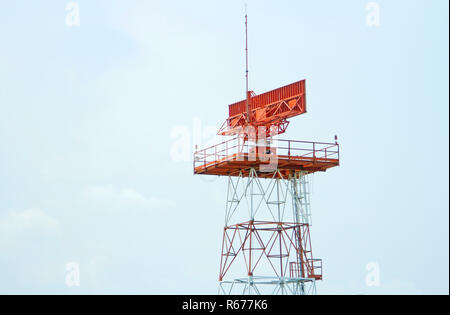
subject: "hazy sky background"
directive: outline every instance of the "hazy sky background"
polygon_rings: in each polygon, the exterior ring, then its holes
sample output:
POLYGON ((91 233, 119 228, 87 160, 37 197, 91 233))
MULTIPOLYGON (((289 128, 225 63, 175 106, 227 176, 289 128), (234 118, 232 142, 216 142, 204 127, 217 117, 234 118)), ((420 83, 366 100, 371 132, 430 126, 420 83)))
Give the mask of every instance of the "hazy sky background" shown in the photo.
MULTIPOLYGON (((202 145, 226 118, 228 104, 242 99, 245 95, 243 14, 245 1, 143 1, 79 0, 80 27, 66 26, 66 1, 1 1, 0 26, 0 293, 99 293, 216 294, 226 192, 226 179, 193 177, 191 153, 195 144, 202 145), (66 286, 66 263, 77 262, 80 266, 80 287, 66 286), (187 132, 182 141, 190 150, 176 157, 181 131, 187 132)), ((305 78, 307 83, 308 114, 293 119, 283 139, 331 141, 337 133, 341 147, 341 167, 314 176, 312 241, 315 256, 324 260, 324 281, 317 285, 321 294, 435 293, 449 294, 449 196, 448 1, 379 1, 381 26, 369 27, 366 23, 366 1, 249 1, 250 87, 258 93, 305 78), (380 287, 366 286, 366 264, 373 262, 380 265, 380 287)))

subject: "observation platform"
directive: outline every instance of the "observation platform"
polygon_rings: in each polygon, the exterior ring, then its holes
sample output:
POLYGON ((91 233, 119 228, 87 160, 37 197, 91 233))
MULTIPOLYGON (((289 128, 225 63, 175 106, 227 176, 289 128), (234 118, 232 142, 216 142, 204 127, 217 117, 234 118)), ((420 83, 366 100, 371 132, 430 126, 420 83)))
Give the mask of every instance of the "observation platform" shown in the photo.
POLYGON ((239 136, 232 139, 194 153, 194 174, 205 175, 232 176, 240 176, 241 171, 243 177, 248 177, 251 168, 255 169, 259 177, 264 178, 288 178, 290 174, 300 171, 308 173, 323 172, 330 168, 335 167, 339 165, 339 145, 336 143, 330 143, 272 139, 270 144, 257 144, 253 142, 243 141, 239 136), (273 174, 278 169, 279 173, 273 174))

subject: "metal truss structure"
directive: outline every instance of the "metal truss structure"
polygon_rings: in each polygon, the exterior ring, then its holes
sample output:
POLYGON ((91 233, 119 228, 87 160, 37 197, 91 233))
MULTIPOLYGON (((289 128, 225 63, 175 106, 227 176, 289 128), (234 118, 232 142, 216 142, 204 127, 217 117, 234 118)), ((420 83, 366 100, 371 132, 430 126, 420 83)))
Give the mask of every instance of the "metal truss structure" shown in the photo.
MULTIPOLYGON (((311 217, 308 184, 307 179, 310 173, 323 172, 339 165, 339 146, 335 135, 335 143, 329 143, 276 139, 272 137, 285 133, 290 118, 306 113, 306 81, 302 80, 258 95, 248 89, 248 48, 246 39, 246 99, 228 106, 228 116, 217 133, 232 138, 205 149, 195 151, 193 165, 195 175, 228 176, 228 189, 219 276, 219 294, 296 294, 303 295, 316 293, 316 281, 322 280, 322 260, 313 258, 310 235, 311 217)), ((247 40, 247 14, 245 20, 247 40)))
POLYGON ((271 178, 258 176, 258 171, 253 168, 246 172, 234 177, 228 176, 228 191, 219 278, 219 294, 296 294, 300 295, 316 293, 315 282, 322 279, 322 261, 313 258, 311 245, 310 232, 311 215, 307 177, 307 173, 298 171, 293 173, 288 177, 284 177, 279 170, 272 171, 271 178))

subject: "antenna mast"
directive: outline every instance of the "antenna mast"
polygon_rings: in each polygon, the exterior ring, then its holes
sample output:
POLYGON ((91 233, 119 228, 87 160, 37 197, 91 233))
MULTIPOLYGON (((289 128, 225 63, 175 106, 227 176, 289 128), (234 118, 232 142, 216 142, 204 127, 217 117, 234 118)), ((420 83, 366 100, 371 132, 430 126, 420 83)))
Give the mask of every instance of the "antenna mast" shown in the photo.
POLYGON ((248 26, 247 19, 247 3, 245 6, 245 25, 246 45, 246 49, 245 47, 246 55, 246 118, 247 122, 250 122, 249 103, 249 86, 248 79, 249 75, 248 64, 248 26))

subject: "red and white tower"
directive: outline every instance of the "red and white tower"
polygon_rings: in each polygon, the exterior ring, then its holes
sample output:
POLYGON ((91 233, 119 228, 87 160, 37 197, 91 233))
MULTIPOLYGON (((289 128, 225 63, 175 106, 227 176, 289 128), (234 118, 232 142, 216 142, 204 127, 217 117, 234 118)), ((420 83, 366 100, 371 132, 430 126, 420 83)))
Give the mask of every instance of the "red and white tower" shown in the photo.
POLYGON ((219 294, 316 294, 315 282, 322 279, 322 260, 313 258, 310 234, 311 220, 308 175, 317 172, 322 172, 339 165, 339 146, 337 142, 327 143, 291 140, 280 140, 277 136, 285 132, 289 123, 288 119, 306 112, 306 92, 304 80, 258 95, 248 89, 248 64, 246 65, 247 91, 245 100, 229 105, 229 115, 219 131, 220 134, 231 138, 211 147, 196 151, 194 155, 194 174, 226 176, 228 180, 228 186, 219 273, 219 294))

